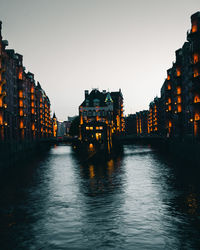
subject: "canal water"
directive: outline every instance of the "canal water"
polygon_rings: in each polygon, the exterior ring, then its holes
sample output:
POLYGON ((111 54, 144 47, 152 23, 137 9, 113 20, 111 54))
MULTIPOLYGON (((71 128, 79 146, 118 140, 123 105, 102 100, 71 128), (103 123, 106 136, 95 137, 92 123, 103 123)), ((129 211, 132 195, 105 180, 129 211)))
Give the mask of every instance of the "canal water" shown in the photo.
POLYGON ((38 250, 61 249, 158 249, 200 249, 200 175, 198 169, 200 165, 192 165, 186 162, 182 162, 165 154, 161 154, 149 146, 130 145, 124 146, 123 154, 105 163, 81 164, 69 145, 59 145, 51 148, 47 154, 30 160, 30 163, 18 164, 0 174, 0 249, 34 249, 38 250))

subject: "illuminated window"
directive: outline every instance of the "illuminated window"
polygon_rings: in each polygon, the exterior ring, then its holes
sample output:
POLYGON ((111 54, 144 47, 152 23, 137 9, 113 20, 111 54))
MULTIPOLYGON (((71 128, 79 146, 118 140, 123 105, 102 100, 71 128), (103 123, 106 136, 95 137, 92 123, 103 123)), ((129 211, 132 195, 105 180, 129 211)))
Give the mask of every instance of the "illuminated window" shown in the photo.
POLYGON ((177 76, 179 77, 181 74, 180 68, 177 68, 176 71, 177 76))
POLYGON ((91 128, 87 127, 86 126, 86 130, 89 130, 91 128))
POLYGON ((200 115, 197 113, 196 112, 194 117, 195 121, 200 120, 200 115))
POLYGON ((194 103, 199 103, 200 101, 200 99, 198 95, 197 94, 194 98, 194 103))
POLYGON ((96 140, 100 140, 101 138, 101 133, 96 133, 96 140))
POLYGON ((171 98, 168 98, 168 103, 171 103, 171 98))
POLYGON ((171 105, 168 106, 168 107, 169 112, 170 111, 172 110, 171 105))
POLYGON ((32 114, 34 114, 34 108, 32 108, 31 111, 32 114))
POLYGON ((181 87, 177 87, 177 94, 181 94, 181 87))
POLYGON ((197 77, 199 74, 198 69, 194 69, 194 77, 197 77))
POLYGON ((170 75, 168 75, 167 78, 167 80, 170 80, 170 75))
POLYGON ((182 110, 182 108, 180 104, 177 106, 177 107, 179 114, 182 110))
POLYGON ((173 127, 172 126, 172 122, 170 120, 168 124, 169 128, 173 127))
POLYGON ((19 92, 19 98, 23 98, 23 91, 21 89, 19 92))
POLYGON ((22 119, 20 122, 20 128, 22 129, 24 126, 22 119))
POLYGON ((23 109, 20 109, 19 114, 21 116, 23 116, 23 109))
POLYGON ((171 84, 168 84, 168 90, 171 90, 171 84))
POLYGON ((23 107, 23 100, 19 100, 19 107, 23 107))
POLYGON ((20 71, 18 77, 21 81, 23 76, 22 72, 23 71, 20 71))
POLYGON ((34 93, 34 87, 31 87, 31 93, 34 93))
POLYGON ((0 125, 3 125, 3 117, 1 113, 0 116, 0 125))
POLYGON ((197 32, 197 22, 196 21, 192 23, 192 33, 197 32))
POLYGON ((31 102, 31 107, 34 107, 34 102, 31 102))
POLYGON ((33 122, 32 127, 32 131, 36 130, 35 129, 35 124, 33 122))
POLYGON ((179 95, 177 98, 177 103, 181 103, 181 97, 179 95))
POLYGON ((199 56, 196 52, 193 56, 193 62, 196 63, 199 61, 199 56))
POLYGON ((90 127, 90 130, 93 130, 93 127, 90 127))

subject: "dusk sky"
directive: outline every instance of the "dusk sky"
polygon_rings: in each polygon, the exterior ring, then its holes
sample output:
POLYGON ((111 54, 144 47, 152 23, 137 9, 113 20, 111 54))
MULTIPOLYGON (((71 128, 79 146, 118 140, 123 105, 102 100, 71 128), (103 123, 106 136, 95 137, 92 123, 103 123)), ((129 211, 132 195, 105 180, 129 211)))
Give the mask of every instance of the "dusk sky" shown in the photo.
POLYGON ((170 68, 175 58, 175 51, 181 47, 186 40, 186 31, 191 28, 190 16, 200 10, 200 0, 154 0, 150 1, 118 0, 31 0, 0 0, 0 19, 3 23, 2 28, 3 39, 9 41, 9 48, 13 48, 18 53, 23 54, 25 69, 35 74, 35 80, 40 82, 42 87, 50 98, 52 112, 55 111, 59 120, 66 120, 68 116, 78 115, 78 107, 83 100, 85 89, 99 88, 101 90, 117 91, 121 88, 124 98, 125 113, 127 114, 146 109, 155 96, 160 96, 160 89, 166 77, 166 70, 170 68))

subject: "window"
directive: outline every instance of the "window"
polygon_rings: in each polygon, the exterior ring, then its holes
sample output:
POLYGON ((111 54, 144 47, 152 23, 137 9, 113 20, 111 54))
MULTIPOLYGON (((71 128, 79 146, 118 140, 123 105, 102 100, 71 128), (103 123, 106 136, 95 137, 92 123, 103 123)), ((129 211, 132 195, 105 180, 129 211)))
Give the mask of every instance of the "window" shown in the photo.
POLYGON ((179 77, 181 74, 180 68, 177 68, 176 71, 177 76, 179 77))
POLYGON ((194 98, 194 103, 199 103, 200 101, 200 99, 198 95, 197 94, 194 98))
POLYGON ((199 60, 199 56, 196 52, 193 56, 193 60, 194 64, 198 62, 199 60))
POLYGON ((99 99, 94 99, 93 102, 94 106, 99 106, 100 104, 100 103, 99 99))
POLYGON ((193 21, 192 26, 192 33, 197 32, 197 22, 195 21, 193 21))
POLYGON ((181 87, 177 87, 177 94, 181 94, 181 87))
POLYGON ((194 69, 194 77, 197 77, 199 74, 198 69, 194 69))

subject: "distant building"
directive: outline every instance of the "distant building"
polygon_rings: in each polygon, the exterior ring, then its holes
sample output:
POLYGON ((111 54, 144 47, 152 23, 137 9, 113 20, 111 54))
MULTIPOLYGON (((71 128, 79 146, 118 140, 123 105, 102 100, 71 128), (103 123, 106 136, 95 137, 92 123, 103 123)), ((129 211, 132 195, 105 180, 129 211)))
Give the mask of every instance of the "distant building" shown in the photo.
POLYGON ((137 133, 136 118, 136 114, 130 114, 126 117, 125 118, 125 133, 128 135, 136 135, 137 133))

